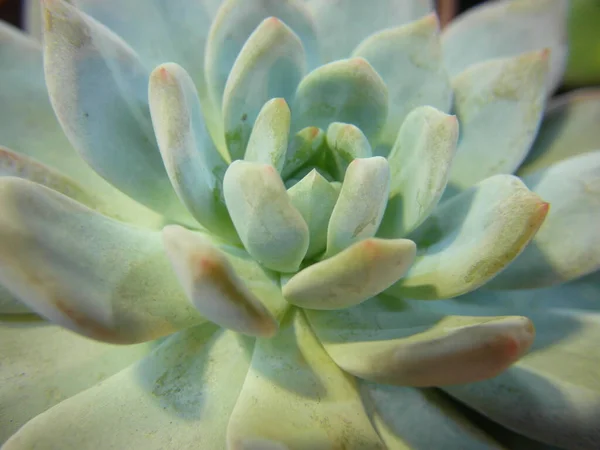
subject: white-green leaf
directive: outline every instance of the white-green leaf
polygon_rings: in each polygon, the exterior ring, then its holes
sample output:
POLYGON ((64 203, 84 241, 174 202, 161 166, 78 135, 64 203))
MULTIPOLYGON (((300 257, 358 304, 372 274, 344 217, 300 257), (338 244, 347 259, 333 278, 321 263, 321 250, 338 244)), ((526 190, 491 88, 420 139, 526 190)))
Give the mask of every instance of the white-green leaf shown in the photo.
POLYGON ((289 27, 275 17, 264 20, 248 39, 236 60, 227 80, 223 98, 223 113, 227 146, 232 160, 243 159, 249 141, 251 132, 263 105, 273 98, 281 98, 286 102, 291 102, 297 87, 306 70, 305 54, 300 40, 289 27))
POLYGON ((370 139, 375 138, 381 131, 385 123, 388 111, 388 93, 385 83, 377 73, 364 58, 353 58, 333 62, 320 67, 311 72, 303 79, 298 87, 295 102, 292 108, 292 115, 296 130, 313 125, 325 130, 332 122, 339 122, 348 123, 356 126, 370 139))
POLYGON ((224 193, 227 206, 237 232, 248 253, 267 268, 281 272, 295 272, 306 254, 309 243, 309 232, 308 227, 302 216, 291 202, 280 176, 273 166, 238 160, 229 166, 224 179, 224 193))
POLYGON ((310 173, 288 190, 288 194, 293 205, 301 214, 308 226, 309 232, 309 246, 306 254, 306 258, 311 258, 316 256, 325 250, 327 241, 327 228, 331 214, 336 203, 339 193, 315 168, 310 173))
POLYGON ((5 444, 4 449, 20 450, 36 446, 42 450, 60 449, 96 450, 100 444, 103 448, 159 450, 195 448, 220 449, 225 447, 227 426, 231 412, 238 397, 248 369, 252 346, 250 340, 232 332, 219 330, 208 324, 177 333, 166 340, 148 356, 135 365, 68 399, 32 420, 5 444))
POLYGON ((416 252, 415 243, 407 239, 389 240, 370 238, 356 243, 337 254, 305 268, 291 278, 283 288, 283 294, 287 301, 300 307, 323 310, 346 308, 362 302, 380 293, 402 277, 413 263, 416 252))
POLYGON ((112 343, 132 343, 155 339, 204 321, 185 297, 163 251, 159 233, 130 226, 105 217, 61 194, 30 181, 12 177, 0 177, 0 282, 32 310, 63 326, 86 336, 112 343))
POLYGON ((387 297, 376 298, 349 309, 337 311, 306 311, 311 325, 330 356, 342 369, 360 378, 386 384, 427 387, 471 382, 492 377, 503 371, 525 353, 533 342, 535 332, 531 321, 525 317, 515 316, 506 317, 457 315, 423 311, 400 300, 387 297))
POLYGON ((247 161, 271 165, 280 173, 283 168, 287 149, 291 118, 289 108, 285 100, 281 98, 276 98, 265 103, 257 117, 249 139, 244 158, 247 161))
POLYGON ((286 180, 292 175, 306 164, 312 161, 319 159, 324 151, 325 133, 317 127, 308 127, 300 131, 290 138, 286 152, 284 166, 281 174, 283 179, 286 180))
POLYGON ((527 158, 517 172, 518 176, 524 176, 565 159, 587 152, 600 149, 600 100, 600 88, 589 88, 570 92, 554 99, 549 104, 539 131, 527 158))
POLYGON ((567 24, 569 5, 567 0, 501 0, 492 2, 485 2, 461 15, 451 22, 442 35, 442 41, 445 64, 452 76, 456 75, 472 65, 493 58, 515 56, 522 53, 548 48, 551 50, 549 75, 545 83, 549 94, 560 84, 567 60, 568 48, 567 24))
POLYGON ((306 320, 302 311, 295 309, 289 315, 276 339, 257 339, 250 368, 229 422, 227 433, 227 443, 229 447, 242 449, 341 448, 356 450, 369 449, 385 449, 366 414, 356 384, 353 379, 339 369, 323 349, 306 320))
POLYGON ((402 126, 388 159, 391 175, 390 194, 385 214, 378 232, 380 236, 391 238, 403 237, 412 231, 426 219, 438 203, 446 187, 453 158, 455 153, 459 131, 459 126, 455 116, 448 115, 430 106, 423 106, 413 110, 407 117, 402 126))
POLYGON ((0 285, 0 314, 18 315, 23 314, 28 314, 32 312, 25 304, 20 301, 7 289, 4 286, 0 285))
POLYGON ((415 108, 425 104, 446 112, 450 110, 452 98, 452 91, 449 78, 443 63, 439 35, 439 24, 434 13, 409 24, 395 28, 386 29, 370 36, 354 50, 353 56, 365 58, 381 76, 388 88, 389 111, 386 123, 379 142, 389 147, 394 144, 400 127, 409 113, 415 108))
POLYGON ((451 186, 464 189, 492 175, 514 172, 524 159, 535 137, 545 105, 545 93, 543 84, 547 71, 548 52, 544 50, 539 52, 529 53, 512 58, 492 60, 475 65, 467 69, 452 80, 455 96, 455 111, 460 123, 461 133, 450 176, 451 186))
POLYGON ((437 207, 422 225, 409 237, 417 243, 418 249, 417 259, 405 277, 386 292, 399 297, 423 299, 441 299, 450 298, 473 290, 486 283, 513 261, 531 240, 546 217, 548 206, 538 195, 532 192, 516 177, 509 175, 496 175, 481 182, 437 207))
POLYGON ((356 158, 368 158, 373 156, 371 147, 368 140, 359 128, 353 125, 349 124, 334 122, 328 126, 326 137, 331 160, 330 170, 335 179, 342 180, 349 164, 356 158))
POLYGON ((327 234, 327 248, 325 257, 330 257, 359 241, 374 236, 379 226, 385 210, 389 193, 390 183, 390 172, 389 165, 386 159, 380 156, 353 160, 348 167, 339 196, 330 218, 327 234))
POLYGON ((489 287, 501 289, 523 289, 557 284, 577 278, 600 269, 600 150, 570 158, 525 176, 523 180, 530 189, 550 204, 549 214, 532 241, 518 258, 490 283, 489 287))

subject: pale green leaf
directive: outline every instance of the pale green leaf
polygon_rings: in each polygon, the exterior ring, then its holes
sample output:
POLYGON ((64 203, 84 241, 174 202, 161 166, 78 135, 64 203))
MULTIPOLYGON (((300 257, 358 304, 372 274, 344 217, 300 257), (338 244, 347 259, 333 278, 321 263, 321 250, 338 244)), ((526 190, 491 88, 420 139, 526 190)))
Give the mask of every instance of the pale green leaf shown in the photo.
POLYGON ((284 167, 281 173, 283 179, 286 180, 301 168, 310 162, 316 161, 323 156, 325 140, 325 133, 317 127, 307 127, 291 137, 289 141, 285 157, 284 167))
POLYGON ((369 141, 359 128, 353 125, 344 123, 334 122, 328 126, 326 137, 331 160, 330 170, 335 179, 343 180, 344 176, 349 164, 356 158, 368 158, 373 156, 369 141))

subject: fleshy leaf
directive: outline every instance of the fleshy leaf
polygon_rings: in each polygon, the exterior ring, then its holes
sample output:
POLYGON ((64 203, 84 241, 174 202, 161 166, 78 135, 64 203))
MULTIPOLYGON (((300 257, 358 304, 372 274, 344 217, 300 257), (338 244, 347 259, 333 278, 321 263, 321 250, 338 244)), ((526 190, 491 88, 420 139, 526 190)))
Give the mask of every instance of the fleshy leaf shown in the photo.
POLYGON ((5 444, 5 449, 14 450, 33 447, 90 450, 97 449, 99 443, 106 448, 140 448, 152 450, 196 448, 223 449, 226 438, 227 423, 247 373, 252 347, 250 340, 232 332, 219 330, 210 323, 170 336, 146 358, 91 388, 66 400, 32 420, 5 444))
POLYGON ((283 288, 283 294, 288 302, 304 308, 327 310, 345 308, 358 304, 380 293, 402 277, 414 261, 416 250, 415 243, 407 239, 389 240, 368 238, 354 244, 334 256, 307 267, 292 277, 283 288))
POLYGON ((361 393, 368 408, 371 420, 388 449, 397 449, 401 450, 418 449, 473 450, 479 449, 500 450, 505 448, 494 441, 466 417, 453 401, 433 389, 417 389, 410 387, 389 385, 360 381, 361 393))
POLYGON ((306 254, 306 258, 311 258, 316 256, 325 250, 327 241, 327 227, 330 217, 339 195, 339 191, 334 188, 315 168, 309 174, 288 190, 288 193, 292 204, 301 214, 308 226, 309 232, 309 246, 306 254))
POLYGON ((285 100, 280 98, 276 98, 269 101, 264 105, 255 121, 244 157, 246 161, 272 165, 280 173, 283 168, 287 148, 291 117, 289 108, 285 100))
POLYGON ((335 122, 329 125, 326 136, 328 148, 331 153, 332 163, 331 172, 335 179, 342 180, 349 164, 356 158, 368 158, 373 156, 371 147, 368 140, 361 130, 354 125, 335 122))
POLYGON ((450 80, 443 64, 439 37, 438 22, 434 13, 402 27, 383 30, 369 37, 354 50, 353 56, 365 58, 381 76, 388 89, 389 111, 386 124, 379 141, 389 147, 393 146, 401 125, 409 113, 415 108, 422 105, 429 105, 445 112, 450 110, 452 98, 450 80))
POLYGON ((150 351, 151 344, 144 344, 125 346, 108 345, 78 336, 69 331, 36 318, 21 322, 0 321, 0 353, 2 357, 0 368, 0 442, 4 442, 21 426, 34 417, 62 401, 96 384, 134 362, 150 351))
POLYGON ((299 37, 305 50, 311 67, 315 65, 316 49, 317 45, 314 28, 310 14, 303 3, 297 0, 282 0, 278 1, 264 0, 226 0, 222 4, 211 26, 206 51, 205 61, 206 75, 211 96, 215 104, 221 104, 227 80, 237 58, 248 39, 258 26, 267 18, 275 17, 284 23, 299 37))
POLYGON ((358 377, 380 383, 422 387, 439 386, 476 381, 492 377, 503 371, 525 353, 533 342, 535 331, 531 321, 525 317, 473 317, 412 310, 400 300, 389 298, 376 298, 350 309, 326 312, 307 311, 308 318, 320 341, 334 361, 344 370, 358 377))
POLYGON ((248 253, 267 268, 281 272, 293 272, 297 270, 308 249, 309 241, 309 232, 308 227, 302 216, 291 202, 280 176, 272 166, 239 160, 234 162, 229 166, 224 179, 224 193, 227 206, 237 232, 248 253))
MULTIPOLYGON (((9 291, 4 287, 0 284, 0 314, 27 314, 32 312, 25 304, 20 301, 9 291)), ((0 436, 0 440, 2 439, 0 436)))
POLYGON ((364 58, 353 58, 345 60, 336 61, 320 67, 311 72, 301 81, 296 94, 296 99, 292 109, 292 115, 297 129, 309 126, 315 126, 325 130, 332 122, 341 122, 355 125, 370 139, 376 137, 381 131, 385 123, 388 111, 388 95, 385 83, 377 73, 364 58))
POLYGON ((515 56, 522 53, 549 48, 551 52, 549 73, 546 82, 547 89, 550 93, 560 84, 565 67, 568 53, 567 36, 567 21, 569 5, 567 0, 501 0, 486 3, 471 9, 451 22, 442 35, 442 44, 445 63, 451 75, 457 75, 472 65, 489 59, 515 56))
POLYGON ((120 190, 153 209, 177 220, 189 220, 189 215, 174 193, 163 165, 153 134, 148 105, 148 73, 132 50, 122 40, 100 24, 61 0, 46 0, 45 5, 44 57, 46 80, 51 101, 57 116, 68 138, 80 154, 97 172, 120 190))
POLYGON ((462 385, 444 387, 449 394, 503 426, 536 440, 562 448, 593 448, 600 438, 600 380, 597 375, 597 369, 600 364, 600 355, 597 343, 600 338, 600 272, 576 281, 551 288, 504 292, 479 290, 457 300, 425 304, 444 308, 450 312, 458 312, 479 315, 507 312, 526 315, 532 319, 536 327, 536 339, 528 354, 505 372, 490 380, 462 385))
POLYGON ((524 176, 549 166, 564 159, 594 150, 600 149, 600 93, 600 89, 590 88, 570 92, 554 99, 549 104, 536 139, 525 161, 518 171, 518 176, 524 176))
POLYGON ((160 240, 160 233, 132 227, 105 217, 65 196, 33 182, 13 177, 0 177, 0 252, 0 283, 34 311, 63 326, 86 336, 112 343, 133 343, 154 339, 205 321, 187 300, 170 268, 160 240))
POLYGON ((391 175, 390 193, 386 210, 378 235, 390 238, 403 237, 420 225, 437 205, 446 187, 458 139, 459 126, 455 116, 448 115, 430 106, 422 106, 410 112, 403 124, 388 159, 391 175))
POLYGON ((242 279, 237 275, 225 256, 216 246, 203 236, 176 225, 172 225, 163 229, 163 241, 172 266, 181 284, 189 299, 205 318, 223 327, 242 333, 254 336, 272 337, 277 332, 277 322, 260 300, 250 291, 242 279))
POLYGON ((306 69, 304 50, 298 37, 282 22, 276 18, 272 17, 264 20, 248 39, 235 62, 226 83, 223 99, 223 112, 227 145, 232 160, 240 159, 244 157, 251 132, 263 105, 273 98, 281 98, 286 102, 291 102, 297 87, 306 69))
POLYGON ((547 50, 523 55, 514 58, 493 60, 472 66, 452 80, 455 96, 455 111, 461 127, 461 134, 456 155, 453 161, 450 177, 451 184, 455 187, 465 189, 486 178, 497 174, 514 172, 524 159, 535 137, 543 112, 545 101, 543 82, 547 69, 547 50))
POLYGON ((227 443, 230 448, 243 449, 334 448, 383 450, 384 447, 365 414, 357 387, 353 379, 341 371, 327 355, 311 330, 301 310, 292 310, 276 339, 257 339, 250 368, 229 422, 227 433, 227 443))
POLYGON ((311 161, 320 157, 325 141, 325 133, 317 127, 308 127, 300 131, 290 138, 288 145, 283 169, 281 173, 284 180, 286 180, 298 170, 311 161))
POLYGON ((150 108, 154 129, 166 171, 175 190, 181 200, 199 223, 211 232, 230 240, 237 241, 237 237, 224 203, 222 181, 227 165, 213 144, 206 128, 201 108, 192 79, 182 67, 171 62, 157 67, 151 75, 149 87, 150 108))
POLYGON ((441 299, 450 298, 478 288, 497 274, 516 258, 535 235, 547 214, 549 205, 536 194, 532 192, 516 177, 509 175, 496 175, 485 180, 438 206, 422 225, 409 237, 417 243, 419 250, 414 264, 405 277, 386 292, 399 297, 422 299, 441 299))
POLYGON ((490 283, 489 287, 503 289, 521 289, 548 286, 571 280, 600 269, 600 234, 597 229, 600 222, 600 150, 567 159, 526 176, 523 180, 528 187, 551 205, 549 214, 532 241, 518 258, 490 283))
POLYGON ((348 166, 339 196, 329 221, 327 235, 327 249, 325 257, 331 257, 358 241, 374 236, 379 226, 385 210, 390 186, 390 172, 389 165, 386 159, 382 157, 373 157, 362 159, 356 159, 348 166))
POLYGON ((314 18, 316 25, 322 58, 325 62, 329 62, 347 57, 360 42, 372 34, 385 28, 396 27, 413 21, 433 11, 433 2, 429 0, 379 0, 375 6, 363 0, 306 0, 314 18))

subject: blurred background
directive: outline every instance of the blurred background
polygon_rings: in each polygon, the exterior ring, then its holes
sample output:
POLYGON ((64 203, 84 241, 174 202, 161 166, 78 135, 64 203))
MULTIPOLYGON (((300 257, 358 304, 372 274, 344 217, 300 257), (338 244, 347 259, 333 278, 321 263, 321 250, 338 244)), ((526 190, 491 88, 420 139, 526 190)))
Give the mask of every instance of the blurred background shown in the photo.
MULTIPOLYGON (((600 85, 600 0, 569 0, 571 5, 571 14, 569 26, 570 50, 569 64, 564 79, 564 84, 559 92, 579 87, 593 85, 600 85)), ((455 16, 478 4, 486 2, 483 0, 437 0, 438 12, 442 25, 446 24, 455 16)), ((16 26, 22 27, 23 20, 22 9, 23 0, 0 0, 0 18, 16 26)))

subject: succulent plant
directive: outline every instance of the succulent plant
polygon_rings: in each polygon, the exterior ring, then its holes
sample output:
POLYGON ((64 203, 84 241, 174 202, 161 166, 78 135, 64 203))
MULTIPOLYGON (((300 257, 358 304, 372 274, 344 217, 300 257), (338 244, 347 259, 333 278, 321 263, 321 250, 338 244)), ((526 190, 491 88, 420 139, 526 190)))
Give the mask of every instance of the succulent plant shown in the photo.
POLYGON ((397 449, 544 448, 596 448, 600 440, 600 233, 600 90, 578 91, 546 102, 561 80, 567 56, 567 2, 560 0, 494 1, 467 12, 440 33, 431 2, 424 0, 225 0, 45 0, 29 4, 31 32, 43 29, 42 44, 5 24, 0 24, 0 144, 0 434, 5 450, 39 448, 242 449, 397 449))

